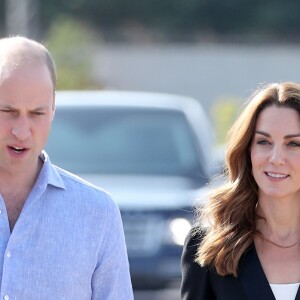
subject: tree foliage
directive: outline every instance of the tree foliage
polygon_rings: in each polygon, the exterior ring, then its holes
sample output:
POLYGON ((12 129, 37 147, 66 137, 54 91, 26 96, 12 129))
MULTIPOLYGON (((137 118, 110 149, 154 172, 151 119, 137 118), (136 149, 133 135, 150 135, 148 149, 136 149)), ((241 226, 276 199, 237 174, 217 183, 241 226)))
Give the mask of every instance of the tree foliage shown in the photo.
POLYGON ((57 89, 87 89, 100 88, 99 84, 96 84, 92 75, 91 47, 93 46, 93 37, 91 31, 82 23, 75 19, 64 16, 56 18, 49 30, 46 36, 46 41, 47 47, 50 51, 56 63, 58 76, 57 85, 57 89))
POLYGON ((189 38, 196 35, 231 36, 240 35, 259 35, 290 39, 295 39, 300 30, 300 19, 298 15, 300 8, 300 0, 289 0, 285 1, 275 0, 228 0, 224 1, 214 0, 190 0, 186 1, 180 0, 100 0, 41 0, 41 18, 43 28, 47 28, 58 13, 69 14, 85 21, 102 32, 108 32, 112 38, 126 26, 138 26, 154 32, 160 31, 166 36, 177 38, 189 38))
MULTIPOLYGON (((168 39, 190 39, 200 37, 207 37, 228 38, 237 36, 241 37, 246 36, 260 37, 261 39, 270 38, 282 40, 299 41, 300 21, 298 14, 300 7, 300 0, 229 0, 223 1, 215 0, 113 0, 39 0, 39 17, 42 34, 47 31, 58 15, 68 15, 81 20, 105 35, 106 39, 122 39, 122 31, 127 28, 142 28, 147 32, 158 33, 168 39)), ((0 34, 5 34, 5 3, 10 0, 0 0, 0 34)))

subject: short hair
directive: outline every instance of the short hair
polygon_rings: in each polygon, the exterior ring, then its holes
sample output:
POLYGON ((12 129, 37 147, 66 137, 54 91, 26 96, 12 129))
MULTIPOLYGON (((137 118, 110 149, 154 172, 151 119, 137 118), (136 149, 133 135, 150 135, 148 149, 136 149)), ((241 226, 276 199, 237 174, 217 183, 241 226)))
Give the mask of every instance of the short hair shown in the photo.
POLYGON ((34 40, 25 37, 19 36, 13 36, 0 39, 0 76, 4 68, 15 68, 20 65, 27 62, 40 62, 45 63, 49 71, 54 90, 55 92, 56 86, 56 80, 57 80, 55 63, 50 53, 45 46, 38 42, 34 40))

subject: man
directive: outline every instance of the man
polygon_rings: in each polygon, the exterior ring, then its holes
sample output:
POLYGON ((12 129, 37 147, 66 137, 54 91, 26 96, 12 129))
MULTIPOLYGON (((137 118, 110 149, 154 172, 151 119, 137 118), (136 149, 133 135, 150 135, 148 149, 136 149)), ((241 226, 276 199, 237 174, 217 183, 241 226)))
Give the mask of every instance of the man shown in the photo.
POLYGON ((54 62, 46 48, 37 42, 21 37, 0 38, 0 254, 0 276, 1 290, 0 299, 36 300, 55 299, 75 300, 94 299, 108 300, 133 299, 127 255, 119 209, 107 193, 78 177, 51 164, 49 158, 43 149, 47 141, 55 111, 55 89, 56 79, 54 62))

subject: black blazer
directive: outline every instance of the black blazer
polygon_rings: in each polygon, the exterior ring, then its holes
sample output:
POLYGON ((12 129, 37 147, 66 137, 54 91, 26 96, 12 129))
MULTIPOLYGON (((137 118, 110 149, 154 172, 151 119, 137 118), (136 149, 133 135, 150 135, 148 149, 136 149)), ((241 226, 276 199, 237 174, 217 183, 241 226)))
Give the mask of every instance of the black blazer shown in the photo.
MULTIPOLYGON (((181 300, 276 300, 262 268, 256 250, 254 246, 246 252, 239 264, 238 277, 236 278, 230 275, 224 276, 220 276, 211 268, 202 267, 194 262, 197 247, 201 241, 201 237, 199 236, 194 237, 189 234, 185 243, 182 256, 182 272, 181 295, 181 300)), ((295 300, 300 300, 300 288, 298 291, 295 300)))

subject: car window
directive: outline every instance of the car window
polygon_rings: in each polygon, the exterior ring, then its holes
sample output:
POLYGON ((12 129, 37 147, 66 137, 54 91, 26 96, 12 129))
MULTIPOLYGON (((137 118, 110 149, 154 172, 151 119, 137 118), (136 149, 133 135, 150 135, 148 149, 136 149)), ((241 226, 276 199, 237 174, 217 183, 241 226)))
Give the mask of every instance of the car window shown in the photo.
POLYGON ((46 150, 49 154, 52 162, 78 174, 86 173, 91 174, 97 173, 104 174, 132 174, 165 175, 196 177, 203 176, 201 168, 201 159, 195 137, 183 113, 176 111, 144 109, 130 109, 94 107, 86 108, 57 107, 56 113, 46 150))

